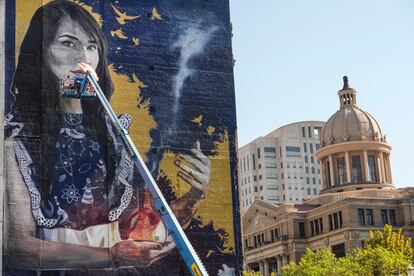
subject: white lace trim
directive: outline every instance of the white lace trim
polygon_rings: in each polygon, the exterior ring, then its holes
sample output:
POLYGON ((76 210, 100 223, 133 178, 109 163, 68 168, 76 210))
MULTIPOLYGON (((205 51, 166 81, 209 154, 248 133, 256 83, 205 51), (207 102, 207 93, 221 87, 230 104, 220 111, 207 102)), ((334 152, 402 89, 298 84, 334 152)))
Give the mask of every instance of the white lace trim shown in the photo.
MULTIPOLYGON (((133 189, 130 184, 133 174, 133 162, 127 153, 124 147, 116 138, 116 136, 113 131, 111 126, 108 130, 114 141, 114 143, 117 143, 116 148, 121 151, 121 160, 118 167, 117 166, 116 180, 125 186, 124 192, 121 198, 121 202, 119 206, 109 212, 108 220, 113 221, 119 218, 123 211, 127 208, 131 201, 133 194, 133 189)), ((128 129, 132 121, 132 117, 128 114, 121 114, 119 120, 121 125, 124 129, 128 129)))
POLYGON ((31 202, 32 213, 34 218, 39 226, 50 228, 55 226, 59 222, 59 218, 49 219, 45 218, 40 208, 41 196, 38 190, 35 186, 34 182, 31 176, 31 171, 29 168, 29 166, 32 162, 31 158, 30 158, 21 142, 17 142, 13 139, 13 146, 16 158, 18 162, 21 173, 24 181, 28 189, 30 194, 31 202))

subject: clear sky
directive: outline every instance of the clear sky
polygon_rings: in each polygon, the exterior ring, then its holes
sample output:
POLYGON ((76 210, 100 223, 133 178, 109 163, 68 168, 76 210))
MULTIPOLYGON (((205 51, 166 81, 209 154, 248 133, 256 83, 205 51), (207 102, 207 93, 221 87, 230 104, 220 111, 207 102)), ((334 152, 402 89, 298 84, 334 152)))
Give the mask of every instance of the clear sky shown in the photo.
POLYGON ((348 75, 350 86, 357 90, 358 105, 376 118, 387 137, 387 141, 393 146, 391 158, 394 184, 398 187, 414 186, 414 91, 414 1, 410 0, 311 0, 262 0, 258 1, 244 0, 230 0, 233 29, 233 51, 236 62, 234 70, 235 76, 239 146, 244 145, 259 136, 263 136, 272 130, 289 123, 306 120, 319 120, 326 121, 339 107, 337 91, 342 89, 342 75, 348 75))

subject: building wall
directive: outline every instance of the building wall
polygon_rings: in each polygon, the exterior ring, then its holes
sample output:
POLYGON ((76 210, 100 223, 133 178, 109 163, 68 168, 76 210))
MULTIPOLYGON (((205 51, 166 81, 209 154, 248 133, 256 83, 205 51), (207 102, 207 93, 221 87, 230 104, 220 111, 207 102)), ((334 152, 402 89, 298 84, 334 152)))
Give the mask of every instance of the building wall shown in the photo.
POLYGON ((297 205, 289 204, 276 207, 271 207, 263 211, 259 202, 254 203, 244 217, 244 228, 243 239, 248 241, 249 247, 245 247, 245 266, 254 269, 260 269, 265 276, 270 275, 271 267, 265 274, 264 267, 277 261, 277 265, 273 267, 273 271, 280 271, 281 266, 289 261, 298 261, 308 248, 315 250, 329 247, 337 254, 345 254, 351 252, 353 248, 363 246, 364 240, 369 238, 369 232, 383 229, 384 225, 388 223, 396 229, 402 227, 404 236, 412 238, 414 234, 412 225, 414 218, 411 211, 414 205, 411 201, 413 197, 412 188, 399 190, 399 196, 393 196, 388 198, 375 196, 375 190, 371 190, 371 197, 348 196, 338 200, 322 205, 297 205), (263 234, 266 240, 259 244, 254 245, 254 238, 263 234), (276 239, 271 239, 273 229, 281 229, 280 235, 276 239), (300 236, 299 223, 305 223, 305 237, 300 236), (372 222, 370 225, 367 210, 372 211, 372 222), (315 221, 322 221, 322 228, 318 222, 319 231, 317 233, 315 221), (343 253, 334 250, 343 246, 343 253), (392 218, 391 212, 395 212, 395 222, 392 218), (387 220, 384 220, 382 213, 386 213, 387 220), (264 222, 254 225, 255 221, 264 222), (265 216, 272 219, 263 220, 265 216), (308 210, 302 210, 307 206, 308 210))
POLYGON ((239 187, 242 201, 241 206, 244 214, 256 198, 258 198, 274 204, 280 204, 292 202, 296 203, 300 203, 308 199, 314 198, 322 190, 320 171, 320 167, 315 155, 317 148, 319 148, 320 140, 318 133, 324 125, 324 122, 314 121, 306 121, 283 126, 263 137, 260 137, 239 149, 239 170, 240 174, 239 187), (266 153, 265 148, 274 150, 274 157, 272 152, 266 153))
MULTIPOLYGON (((59 70, 74 70, 78 59, 93 57, 93 39, 98 45, 98 73, 108 71, 108 75, 100 74, 100 83, 105 93, 110 91, 110 79, 115 87, 110 101, 117 114, 128 113, 133 119, 128 131, 161 189, 186 231, 188 237, 212 276, 226 265, 237 274, 241 266, 240 222, 237 183, 236 150, 236 121, 233 76, 233 62, 228 1, 144 1, 74 1, 78 8, 73 11, 77 19, 72 20, 68 32, 93 37, 72 52, 82 40, 69 38, 69 42, 52 37, 52 45, 47 40, 48 35, 60 30, 63 22, 47 23, 57 12, 45 13, 30 23, 37 9, 50 2, 43 0, 11 0, 6 2, 6 26, 2 25, 0 29, 6 32, 6 46, 0 36, 0 45, 7 57, 5 64, 6 81, 0 69, 0 82, 2 89, 1 114, 7 114, 6 139, 6 176, 5 180, 6 194, 5 225, 3 261, 5 271, 24 267, 28 269, 69 269, 108 268, 120 275, 129 271, 119 268, 123 266, 135 267, 134 272, 152 275, 181 275, 185 269, 151 205, 139 173, 129 168, 121 146, 110 141, 118 139, 110 135, 110 125, 106 124, 96 102, 82 100, 87 134, 99 147, 89 147, 79 129, 72 130, 62 127, 56 75, 59 70), (102 169, 103 180, 87 178, 82 175, 92 167, 98 169, 99 161, 87 161, 84 152, 98 155, 107 166, 102 169), (25 74, 18 92, 13 83, 16 79, 15 69, 20 65, 25 74), (109 226, 99 233, 110 241, 104 246, 100 243, 98 234, 89 229, 100 225, 109 226), (79 146, 75 148, 73 143, 60 147, 56 137, 61 137, 66 134, 79 146), (120 217, 113 222, 105 215, 123 205, 120 217), (54 250, 46 250, 48 243, 43 239, 58 239, 52 246, 59 253, 49 256, 54 250), (55 223, 52 227, 39 225, 39 215, 55 223), (159 251, 139 247, 148 241, 159 251), (100 245, 85 245, 85 237, 100 245), (106 40, 108 47, 107 55, 101 53, 106 40), (67 236, 65 242, 60 234, 55 237, 56 229, 67 236), (43 237, 33 234, 37 231, 45 233, 43 237), (67 238, 74 233, 82 238, 67 238), (15 156, 19 150, 23 151, 23 156, 15 156), (55 56, 53 50, 58 50, 60 54, 55 56), (136 242, 124 242, 129 238, 136 242), (76 232, 67 232, 69 227, 76 232), (40 207, 35 204, 40 199, 40 207), (15 98, 24 100, 15 102, 15 98)), ((76 125, 73 121, 64 121, 70 125, 76 125)))

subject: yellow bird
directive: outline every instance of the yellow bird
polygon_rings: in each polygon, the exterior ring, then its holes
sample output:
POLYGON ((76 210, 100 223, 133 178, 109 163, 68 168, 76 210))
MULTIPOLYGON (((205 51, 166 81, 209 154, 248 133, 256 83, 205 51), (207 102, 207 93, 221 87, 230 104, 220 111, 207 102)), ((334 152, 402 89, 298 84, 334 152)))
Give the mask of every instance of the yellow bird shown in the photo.
POLYGON ((151 18, 153 20, 162 20, 162 19, 161 15, 160 15, 155 7, 152 9, 152 13, 151 18))
POLYGON ((202 115, 198 115, 200 116, 196 117, 192 120, 191 121, 199 125, 200 126, 203 124, 201 123, 203 118, 203 117, 202 115))
POLYGON ((132 38, 134 45, 134 46, 138 46, 140 41, 139 42, 139 38, 133 37, 133 40, 132 38))
POLYGON ((126 14, 126 12, 123 13, 112 5, 111 5, 114 11, 118 16, 116 18, 119 24, 123 25, 125 24, 125 20, 133 20, 138 18, 141 16, 130 16, 126 14))
POLYGON ((143 88, 149 87, 143 83, 134 73, 133 75, 133 81, 136 83, 139 90, 140 92, 142 87, 143 88))
POLYGON ((210 125, 209 127, 208 125, 207 132, 209 136, 210 134, 210 136, 215 132, 215 128, 214 127, 210 125))
POLYGON ((128 39, 128 38, 122 30, 122 28, 119 29, 115 31, 111 31, 111 33, 112 37, 116 36, 121 39, 128 39))

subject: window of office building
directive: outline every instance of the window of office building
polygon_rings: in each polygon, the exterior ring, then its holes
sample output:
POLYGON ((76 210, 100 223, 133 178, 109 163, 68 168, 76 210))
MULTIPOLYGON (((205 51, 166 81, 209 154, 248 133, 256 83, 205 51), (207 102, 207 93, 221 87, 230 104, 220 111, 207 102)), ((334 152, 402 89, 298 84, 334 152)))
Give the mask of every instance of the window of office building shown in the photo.
POLYGON ((315 186, 316 184, 316 178, 314 176, 312 179, 312 182, 315 186))
POLYGON ((308 127, 308 132, 309 138, 312 138, 312 131, 311 127, 308 127))
POLYGON ((304 238, 306 237, 305 232, 305 223, 303 222, 299 222, 299 234, 300 238, 304 238))
POLYGON ((313 188, 313 194, 316 195, 317 195, 317 189, 315 188, 313 188))
POLYGON ((295 156, 300 157, 301 153, 300 155, 300 147, 288 146, 286 146, 286 155, 289 156, 295 156))
POLYGON ((310 143, 309 144, 310 153, 313 154, 314 152, 313 145, 314 144, 310 143))
POLYGON ((246 157, 247 161, 247 170, 250 171, 249 164, 249 156, 246 157))
POLYGON ((315 174, 315 167, 312 167, 311 170, 312 170, 312 174, 315 174))
POLYGON ((307 153, 307 143, 303 143, 304 154, 305 153, 307 153))
POLYGON ((329 225, 330 231, 335 230, 341 228, 342 228, 343 222, 342 213, 340 210, 339 212, 329 215, 329 225))
POLYGON ((358 217, 359 225, 365 225, 365 220, 364 209, 359 209, 357 210, 358 212, 358 217))
POLYGON ((257 186, 254 186, 254 192, 258 192, 258 190, 257 186))
POLYGON ((333 254, 334 253, 337 258, 345 257, 345 244, 343 243, 335 245, 334 244, 331 248, 333 254))
POLYGON ((337 229, 342 228, 343 221, 342 220, 342 213, 340 210, 339 212, 329 215, 329 231, 332 231, 337 229))
POLYGON ((307 188, 307 194, 310 195, 311 195, 311 188, 307 188))
POLYGON ((381 209, 381 216, 382 224, 384 225, 388 224, 388 219, 387 210, 385 209, 381 209))
POLYGON ((255 154, 252 154, 252 160, 253 170, 256 170, 256 165, 255 154))
POLYGON ((267 158, 276 158, 276 149, 272 147, 264 147, 264 156, 267 158))
POLYGON ((305 163, 308 163, 308 156, 306 154, 304 157, 305 163))
POLYGON ((305 127, 302 127, 302 137, 306 137, 306 134, 305 127))
POLYGON ((392 226, 396 226, 396 219, 395 210, 391 209, 390 211, 389 209, 389 213, 390 223, 392 226))
POLYGON ((334 229, 338 229, 339 227, 339 225, 338 214, 336 213, 333 214, 334 229))
POLYGON ((361 183, 362 181, 362 177, 361 162, 359 154, 358 156, 352 156, 352 182, 355 183, 361 183))
POLYGON ((321 233, 323 233, 323 222, 322 218, 319 218, 320 230, 321 233))
POLYGON ((314 163, 314 156, 311 156, 310 159, 311 159, 311 163, 314 163))
POLYGON ((375 182, 377 182, 378 181, 377 176, 376 169, 375 156, 373 155, 368 155, 368 165, 370 181, 375 182))
POLYGON ((305 167, 305 171, 308 175, 309 171, 309 168, 307 167, 305 167))
POLYGON ((261 154, 260 156, 261 151, 260 153, 260 148, 257 148, 257 158, 260 159, 261 154))
POLYGON ((275 162, 266 161, 265 164, 265 168, 277 168, 277 163, 275 162))
POLYGON ((347 181, 346 176, 345 161, 343 157, 341 158, 337 158, 337 169, 339 184, 345 184, 347 181))
POLYGON ((372 226, 374 225, 373 214, 373 210, 371 209, 366 209, 366 219, 367 225, 372 226))
POLYGON ((311 226, 311 235, 312 237, 315 236, 314 221, 312 221, 310 222, 311 226))
POLYGON ((266 173, 266 179, 277 179, 277 174, 273 173, 266 173))
POLYGON ((308 176, 306 179, 306 184, 310 184, 310 178, 308 176))

